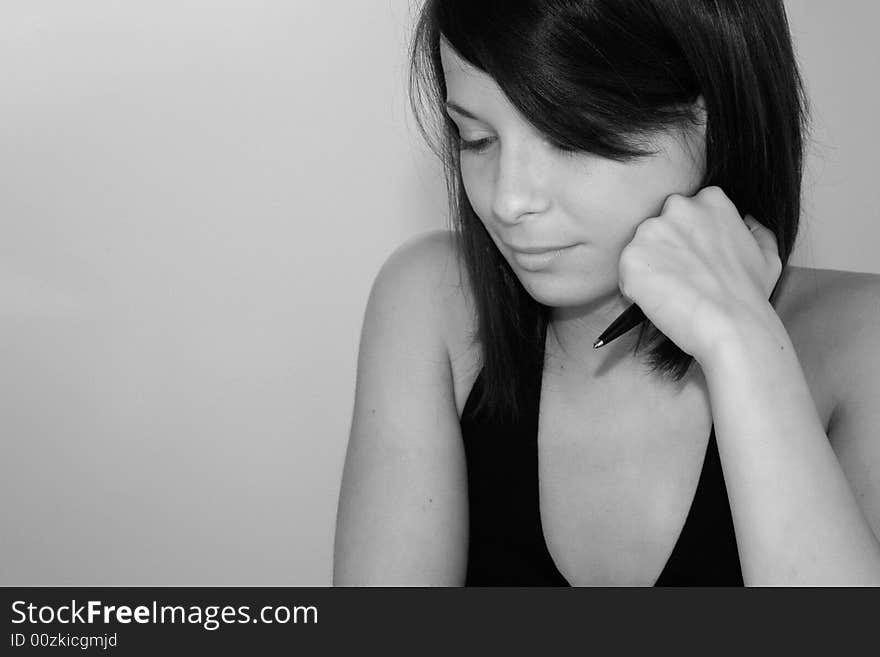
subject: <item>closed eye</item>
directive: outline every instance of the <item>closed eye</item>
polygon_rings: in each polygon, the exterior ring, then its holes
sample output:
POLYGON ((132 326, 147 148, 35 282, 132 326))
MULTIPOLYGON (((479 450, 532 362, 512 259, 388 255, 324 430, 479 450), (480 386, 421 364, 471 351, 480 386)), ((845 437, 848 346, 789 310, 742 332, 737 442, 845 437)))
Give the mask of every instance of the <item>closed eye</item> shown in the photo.
MULTIPOLYGON (((495 137, 488 137, 476 140, 469 141, 459 137, 459 150, 479 153, 485 150, 495 141, 495 137)), ((554 142, 549 142, 552 147, 563 154, 572 155, 578 152, 576 149, 554 142)))
POLYGON ((461 151, 482 152, 496 139, 493 136, 471 141, 465 140, 459 137, 459 147, 461 151))

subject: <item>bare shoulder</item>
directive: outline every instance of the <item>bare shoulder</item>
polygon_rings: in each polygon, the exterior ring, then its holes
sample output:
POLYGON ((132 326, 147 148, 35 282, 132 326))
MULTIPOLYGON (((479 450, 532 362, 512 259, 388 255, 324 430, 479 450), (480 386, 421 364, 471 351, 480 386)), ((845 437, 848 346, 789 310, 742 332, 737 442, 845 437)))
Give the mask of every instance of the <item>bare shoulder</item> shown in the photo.
POLYGON ((451 275, 456 265, 455 258, 455 242, 453 233, 445 230, 432 230, 414 236, 404 242, 393 251, 383 265, 382 272, 389 272, 395 275, 403 274, 419 283, 427 283, 438 286, 455 282, 455 277, 451 275))
POLYGON ((412 295, 411 300, 420 299, 422 303, 433 309, 432 319, 451 320, 442 322, 442 329, 453 329, 449 337, 454 339, 456 331, 459 327, 454 320, 461 320, 468 301, 466 279, 463 265, 460 261, 457 242, 453 233, 445 230, 436 230, 420 234, 411 238, 398 247, 385 262, 377 279, 385 279, 387 287, 407 296, 412 295))
POLYGON ((837 418, 867 393, 879 397, 880 378, 871 374, 880 371, 880 274, 795 267, 790 272, 781 293, 777 309, 791 336, 809 378, 817 381, 832 399, 834 414, 837 418))
POLYGON ((449 361, 457 410, 460 416, 466 398, 477 372, 479 353, 475 338, 476 332, 476 314, 470 285, 456 236, 448 230, 436 230, 420 234, 408 240, 396 249, 385 262, 374 285, 373 294, 393 295, 392 305, 404 306, 417 316, 412 319, 423 324, 424 331, 432 333, 443 345, 449 361))
POLYGON ((811 350, 820 350, 838 357, 848 354, 856 354, 863 350, 877 346, 872 341, 880 320, 880 274, 799 267, 789 267, 782 284, 776 309, 790 332, 794 332, 802 346, 811 350))
POLYGON ((880 479, 880 441, 877 436, 880 425, 880 326, 880 274, 821 269, 793 268, 781 292, 777 310, 792 339, 819 411, 825 416, 829 441, 862 509, 876 534, 880 537, 880 496, 876 484, 880 479))
POLYGON ((793 342, 818 409, 827 429, 843 402, 849 397, 858 379, 858 372, 871 356, 878 352, 877 331, 880 326, 880 274, 800 267, 788 267, 783 275, 775 307, 793 342))
POLYGON ((820 346, 828 351, 828 365, 833 371, 838 410, 844 410, 844 406, 858 402, 867 392, 873 399, 880 398, 880 378, 874 374, 880 372, 880 274, 826 270, 819 276, 820 283, 812 312, 814 316, 812 321, 816 332, 822 334, 820 346))
POLYGON ((784 312, 794 316, 804 317, 810 314, 821 316, 845 311, 848 317, 853 314, 864 317, 864 312, 871 312, 871 308, 865 308, 864 303, 872 299, 876 302, 880 287, 880 274, 790 266, 787 270, 780 295, 780 315, 784 312))

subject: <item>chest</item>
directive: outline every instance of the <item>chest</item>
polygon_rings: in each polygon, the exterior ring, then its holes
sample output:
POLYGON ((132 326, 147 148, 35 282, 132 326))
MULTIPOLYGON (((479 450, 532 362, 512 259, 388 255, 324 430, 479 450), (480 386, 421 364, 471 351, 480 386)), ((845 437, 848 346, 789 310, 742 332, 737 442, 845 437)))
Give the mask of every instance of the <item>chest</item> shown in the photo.
POLYGON ((573 392, 562 377, 549 369, 544 373, 538 427, 538 465, 539 499, 545 542, 559 570, 574 585, 651 585, 657 578, 673 549, 687 517, 697 487, 712 426, 708 394, 700 377, 694 377, 677 390, 662 391, 627 380, 592 388, 600 392, 573 392))
MULTIPOLYGON (((538 476, 539 502, 545 542, 558 569, 573 585, 652 585, 661 573, 683 530, 697 490, 712 429, 712 412, 707 387, 698 368, 678 387, 661 387, 630 377, 575 391, 565 377, 548 367, 544 374, 538 423, 538 476)), ((830 397, 817 387, 813 395, 826 425, 832 409, 830 397)))

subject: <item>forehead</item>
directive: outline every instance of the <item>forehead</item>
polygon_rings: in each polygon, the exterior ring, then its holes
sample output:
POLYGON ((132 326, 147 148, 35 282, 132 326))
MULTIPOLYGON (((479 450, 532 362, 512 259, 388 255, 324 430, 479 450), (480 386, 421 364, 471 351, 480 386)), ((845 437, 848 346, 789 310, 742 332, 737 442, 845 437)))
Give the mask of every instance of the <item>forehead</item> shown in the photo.
POLYGON ((467 104, 472 110, 483 112, 487 117, 491 114, 499 117, 519 114, 492 77, 463 59, 441 37, 440 46, 440 53, 446 84, 447 100, 461 104, 467 104))
POLYGON ((473 67, 457 55, 457 54, 449 45, 445 38, 441 37, 439 45, 440 55, 444 71, 447 76, 451 74, 462 73, 467 74, 469 69, 474 72, 473 67))
POLYGON ((463 59, 448 44, 445 39, 441 37, 440 44, 440 55, 447 86, 451 91, 452 87, 476 91, 500 91, 492 78, 463 59))

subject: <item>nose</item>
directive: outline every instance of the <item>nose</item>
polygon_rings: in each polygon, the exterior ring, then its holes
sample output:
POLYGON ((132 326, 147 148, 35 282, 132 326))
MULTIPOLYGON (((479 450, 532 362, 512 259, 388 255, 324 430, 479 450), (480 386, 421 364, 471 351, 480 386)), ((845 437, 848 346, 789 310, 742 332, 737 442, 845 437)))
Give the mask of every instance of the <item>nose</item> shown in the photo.
POLYGON ((495 216, 499 221, 509 224, 519 223, 526 216, 542 212, 549 207, 549 198, 547 184, 549 177, 549 164, 540 144, 522 144, 501 149, 497 166, 496 179, 492 209, 495 216))

